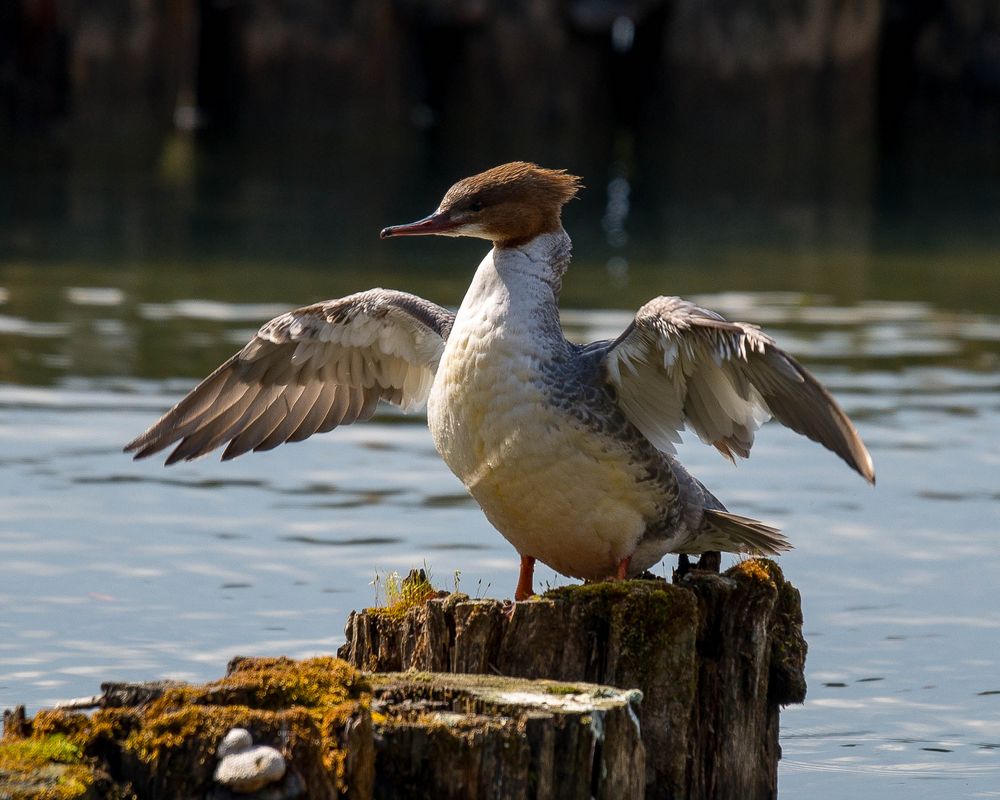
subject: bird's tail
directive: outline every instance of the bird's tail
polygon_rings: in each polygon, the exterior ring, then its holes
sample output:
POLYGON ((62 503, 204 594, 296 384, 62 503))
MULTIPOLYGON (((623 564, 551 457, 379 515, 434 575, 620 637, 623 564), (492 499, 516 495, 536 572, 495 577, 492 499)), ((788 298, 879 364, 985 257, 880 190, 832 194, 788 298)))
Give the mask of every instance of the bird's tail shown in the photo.
POLYGON ((713 542, 712 549, 761 555, 776 555, 793 547, 781 531, 751 518, 741 516, 720 510, 705 509, 702 527, 699 532, 699 541, 703 539, 713 542))

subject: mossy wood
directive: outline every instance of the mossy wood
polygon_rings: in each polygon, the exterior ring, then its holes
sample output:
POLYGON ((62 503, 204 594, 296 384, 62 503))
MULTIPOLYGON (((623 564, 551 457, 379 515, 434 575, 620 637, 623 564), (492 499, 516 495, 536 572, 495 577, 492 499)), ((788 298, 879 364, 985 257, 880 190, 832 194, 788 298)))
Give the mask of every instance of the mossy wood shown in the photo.
POLYGON ((779 707, 804 700, 806 644, 802 636, 800 597, 772 561, 748 559, 721 575, 692 571, 673 584, 658 580, 565 587, 507 609, 496 600, 476 600, 455 594, 428 599, 409 608, 371 609, 350 615, 341 657, 368 671, 424 670, 495 674, 570 682, 582 681, 642 690, 641 729, 646 751, 646 798, 773 798, 777 790, 779 707))
POLYGON ((338 798, 349 785, 359 787, 358 797, 370 797, 373 768, 373 737, 370 714, 370 685, 362 674, 339 659, 328 657, 298 662, 283 658, 233 659, 225 678, 200 686, 160 682, 144 684, 107 684, 92 713, 60 709, 39 711, 28 721, 21 711, 5 714, 4 737, 0 742, 0 765, 8 749, 61 736, 79 751, 78 765, 89 769, 94 777, 78 779, 80 793, 13 792, 13 777, 0 774, 0 798, 99 797, 148 799, 203 798, 222 800, 233 795, 213 782, 217 746, 228 731, 237 726, 252 731, 255 741, 278 747, 292 765, 280 786, 270 787, 256 795, 271 800, 297 797, 338 798), (91 784, 100 782, 98 794, 87 794, 91 784))
POLYGON ((29 720, 21 709, 5 713, 0 753, 0 798, 231 798, 230 791, 212 782, 218 744, 231 728, 248 728, 255 743, 279 748, 289 767, 281 780, 248 797, 265 798, 574 798, 578 797, 769 798, 776 794, 779 706, 804 699, 804 650, 798 594, 770 561, 746 561, 724 574, 690 573, 675 586, 659 580, 562 588, 507 609, 499 602, 433 592, 425 580, 389 607, 351 614, 343 657, 378 674, 368 676, 339 659, 234 659, 225 678, 199 687, 173 683, 106 684, 102 695, 69 708, 41 711, 29 720))
POLYGON ((92 713, 71 709, 41 711, 28 720, 22 708, 6 713, 0 749, 0 798, 14 800, 206 798, 216 800, 244 797, 260 800, 406 798, 444 800, 464 798, 641 798, 644 779, 643 749, 636 712, 640 694, 581 683, 571 685, 494 676, 415 673, 366 676, 339 659, 234 659, 225 678, 202 686, 175 684, 107 684, 92 713), (279 749, 289 765, 282 779, 253 793, 237 795, 213 782, 218 745, 229 730, 246 727, 255 742, 279 749))

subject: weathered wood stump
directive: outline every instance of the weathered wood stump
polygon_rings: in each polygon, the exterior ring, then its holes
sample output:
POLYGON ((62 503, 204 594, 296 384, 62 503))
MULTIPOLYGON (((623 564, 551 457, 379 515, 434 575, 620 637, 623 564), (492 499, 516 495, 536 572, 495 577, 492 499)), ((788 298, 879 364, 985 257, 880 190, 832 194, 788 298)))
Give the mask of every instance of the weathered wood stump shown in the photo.
POLYGON ((562 588, 530 601, 509 605, 434 591, 425 580, 405 584, 395 605, 351 614, 341 660, 329 657, 295 661, 283 658, 233 659, 225 678, 200 686, 165 682, 104 685, 102 694, 27 718, 22 708, 5 713, 0 752, 0 798, 179 798, 286 800, 293 798, 537 798, 770 798, 776 796, 779 706, 804 699, 804 650, 798 594, 771 561, 745 561, 722 575, 691 572, 675 585, 656 579, 562 588))
POLYGON ((372 677, 374 692, 372 712, 376 730, 375 797, 438 800, 486 798, 594 798, 610 800, 642 797, 644 782, 644 751, 636 713, 640 694, 587 684, 562 684, 550 681, 529 681, 492 675, 443 675, 436 673, 391 673, 372 677))
POLYGON ((177 798, 288 800, 295 798, 406 798, 435 800, 551 798, 641 798, 644 780, 644 754, 636 712, 640 694, 581 683, 571 685, 494 676, 413 673, 367 676, 333 657, 305 660, 235 658, 225 678, 202 686, 163 683, 109 684, 90 702, 97 709, 87 715, 78 708, 41 711, 28 720, 22 708, 6 713, 0 749, 0 798, 18 800, 177 798), (277 777, 253 791, 239 793, 219 783, 220 745, 236 729, 286 765, 277 777))
POLYGON ((799 595, 772 561, 748 560, 721 574, 691 572, 675 584, 657 580, 566 587, 506 608, 496 600, 475 600, 459 594, 431 598, 399 615, 376 609, 351 614, 340 656, 356 666, 373 671, 421 670, 493 674, 571 682, 582 681, 640 690, 643 695, 640 711, 642 738, 646 747, 646 798, 772 798, 777 792, 778 724, 780 706, 804 700, 806 644, 802 636, 799 595))

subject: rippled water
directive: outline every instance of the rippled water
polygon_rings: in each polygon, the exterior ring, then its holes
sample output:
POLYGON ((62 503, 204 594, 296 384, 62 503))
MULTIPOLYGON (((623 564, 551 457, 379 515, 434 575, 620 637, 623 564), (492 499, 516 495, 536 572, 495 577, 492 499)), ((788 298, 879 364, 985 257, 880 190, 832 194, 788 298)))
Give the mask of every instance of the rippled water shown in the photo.
MULTIPOLYGON (((517 558, 437 457, 422 419, 385 411, 372 422, 225 464, 209 459, 167 469, 155 461, 131 462, 119 449, 270 317, 292 306, 383 282, 455 304, 481 246, 456 243, 448 264, 429 270, 419 247, 383 251, 377 274, 356 263, 323 270, 288 265, 139 263, 110 267, 73 263, 0 262, 0 706, 37 706, 95 692, 101 680, 165 677, 202 680, 220 675, 228 658, 237 653, 304 656, 337 648, 348 611, 372 603, 374 573, 428 564, 437 584, 477 595, 508 596, 516 582, 517 558)), ((782 719, 781 795, 792 797, 1000 797, 1000 370, 1000 301, 988 295, 1000 260, 991 250, 958 256, 828 253, 821 256, 740 249, 739 253, 662 252, 635 260, 582 261, 567 278, 565 324, 579 340, 615 335, 631 318, 627 309, 658 292, 682 292, 734 318, 761 323, 826 382, 855 420, 875 459, 879 485, 874 491, 827 452, 773 424, 762 431, 751 460, 734 467, 697 442, 682 447, 681 457, 731 509, 782 526, 796 546, 780 563, 802 593, 809 650, 807 703, 786 709, 782 719)), ((566 582, 542 568, 542 584, 566 582)))

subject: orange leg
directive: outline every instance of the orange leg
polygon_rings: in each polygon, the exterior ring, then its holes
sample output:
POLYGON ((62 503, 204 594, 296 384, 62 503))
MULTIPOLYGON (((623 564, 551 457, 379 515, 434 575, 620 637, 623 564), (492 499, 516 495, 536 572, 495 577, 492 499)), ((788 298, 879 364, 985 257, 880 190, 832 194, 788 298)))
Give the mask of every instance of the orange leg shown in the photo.
POLYGON ((631 555, 620 561, 617 565, 614 580, 621 581, 626 579, 631 559, 631 555))
POLYGON ((534 594, 533 585, 533 574, 534 566, 536 561, 535 557, 522 555, 520 562, 520 570, 518 582, 514 596, 516 601, 522 601, 527 599, 534 594))

